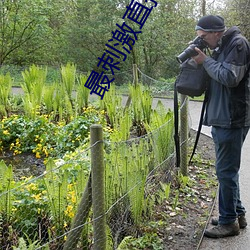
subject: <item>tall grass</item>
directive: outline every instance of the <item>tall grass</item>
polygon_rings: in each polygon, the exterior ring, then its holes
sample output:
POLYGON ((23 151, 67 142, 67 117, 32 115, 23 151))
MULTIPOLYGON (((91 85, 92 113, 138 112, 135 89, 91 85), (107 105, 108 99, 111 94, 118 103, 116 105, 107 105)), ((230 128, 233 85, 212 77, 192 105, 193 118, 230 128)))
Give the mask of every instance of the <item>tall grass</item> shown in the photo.
POLYGON ((79 114, 80 113, 81 113, 83 109, 83 108, 87 108, 89 104, 89 101, 90 89, 89 89, 84 86, 87 80, 87 76, 83 75, 80 75, 78 79, 78 82, 79 84, 77 88, 76 97, 76 106, 79 114))
POLYGON ((7 116, 7 115, 9 108, 8 98, 9 98, 11 91, 12 81, 11 77, 9 73, 5 74, 7 75, 0 75, 0 115, 7 116))
POLYGON ((10 219, 12 213, 13 199, 13 194, 9 191, 13 188, 14 178, 13 173, 12 166, 10 165, 7 167, 3 160, 1 161, 0 162, 0 212, 3 217, 4 214, 4 219, 5 223, 8 223, 10 219))
POLYGON ((74 64, 68 63, 66 64, 68 65, 61 67, 61 71, 62 85, 65 90, 68 97, 71 102, 72 100, 72 93, 75 85, 76 79, 76 66, 74 64))
POLYGON ((21 86, 24 91, 24 95, 23 99, 24 105, 24 110, 26 114, 30 117, 35 117, 38 112, 39 114, 42 101, 44 87, 46 82, 47 68, 41 68, 37 66, 33 65, 29 68, 29 69, 22 72, 23 80, 25 80, 21 84, 21 86))
POLYGON ((174 146, 173 135, 174 124, 173 113, 171 110, 167 111, 161 101, 159 101, 155 110, 153 112, 152 110, 151 119, 150 117, 151 121, 150 123, 145 123, 145 126, 148 133, 152 133, 150 135, 152 142, 155 158, 155 160, 159 163, 164 161, 173 151, 174 146))

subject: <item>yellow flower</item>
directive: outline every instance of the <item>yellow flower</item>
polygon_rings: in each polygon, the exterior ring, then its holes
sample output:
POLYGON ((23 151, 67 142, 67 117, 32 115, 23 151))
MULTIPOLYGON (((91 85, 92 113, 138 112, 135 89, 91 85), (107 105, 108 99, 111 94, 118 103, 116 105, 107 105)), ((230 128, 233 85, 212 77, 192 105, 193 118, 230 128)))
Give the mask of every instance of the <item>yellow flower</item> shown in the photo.
POLYGON ((41 157, 40 153, 38 152, 36 152, 36 158, 40 159, 41 157))
POLYGON ((9 135, 10 134, 8 130, 4 130, 3 133, 5 135, 9 135))
POLYGON ((16 151, 15 149, 13 154, 16 155, 21 154, 23 152, 21 151, 20 151, 16 149, 16 151))
POLYGON ((30 183, 30 184, 26 186, 26 189, 29 191, 33 191, 37 190, 37 185, 33 183, 30 183))
POLYGON ((17 210, 17 208, 13 207, 12 210, 12 212, 16 212, 17 210))
POLYGON ((105 115, 106 111, 105 110, 101 110, 100 113, 101 115, 105 115))
POLYGON ((74 216, 73 207, 72 205, 68 205, 65 212, 64 211, 65 215, 66 215, 70 217, 71 218, 75 217, 74 216))
POLYGON ((76 203, 76 196, 74 194, 71 198, 72 203, 76 203))
POLYGON ((41 199, 41 193, 37 194, 35 196, 35 194, 31 196, 37 201, 40 201, 41 199))

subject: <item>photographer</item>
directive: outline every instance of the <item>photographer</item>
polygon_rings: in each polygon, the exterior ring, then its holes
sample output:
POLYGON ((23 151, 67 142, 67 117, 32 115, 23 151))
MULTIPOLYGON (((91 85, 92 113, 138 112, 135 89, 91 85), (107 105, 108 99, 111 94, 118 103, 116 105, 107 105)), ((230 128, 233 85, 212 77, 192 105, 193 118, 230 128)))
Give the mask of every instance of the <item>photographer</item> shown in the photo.
POLYGON ((246 211, 242 204, 240 199, 239 182, 239 174, 242 146, 249 129, 250 123, 250 79, 249 75, 250 53, 250 49, 248 41, 241 34, 240 30, 235 26, 225 31, 224 19, 219 16, 209 15, 201 18, 198 22, 195 28, 197 35, 205 40, 208 46, 213 52, 211 57, 207 56, 200 49, 194 48, 199 55, 191 57, 199 64, 202 64, 210 77, 211 78, 208 89, 208 98, 205 117, 203 123, 208 126, 212 126, 212 135, 215 146, 216 158, 216 172, 219 183, 219 219, 212 219, 212 224, 216 226, 205 230, 206 237, 219 238, 229 236, 238 235, 241 228, 245 228, 247 224, 245 216, 246 211))

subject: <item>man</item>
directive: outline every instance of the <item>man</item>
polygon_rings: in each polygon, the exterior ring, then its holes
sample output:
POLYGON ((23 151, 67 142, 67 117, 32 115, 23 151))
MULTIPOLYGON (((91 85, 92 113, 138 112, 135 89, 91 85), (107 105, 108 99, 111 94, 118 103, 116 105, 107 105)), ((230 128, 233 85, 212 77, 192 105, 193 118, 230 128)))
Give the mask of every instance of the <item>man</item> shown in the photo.
POLYGON ((204 67, 211 79, 208 89, 208 99, 204 121, 204 125, 212 126, 212 135, 215 146, 216 158, 216 172, 219 183, 219 218, 212 220, 213 227, 205 231, 206 237, 218 238, 235 235, 239 235, 239 228, 245 228, 247 224, 245 216, 246 211, 241 202, 239 188, 239 174, 242 146, 249 129, 250 123, 250 79, 249 75, 250 53, 250 47, 248 42, 237 27, 233 27, 227 30, 225 29, 224 20, 221 16, 208 15, 201 18, 198 22, 195 28, 197 35, 204 39, 208 46, 213 52, 211 57, 207 56, 200 49, 194 48, 199 54, 192 58, 199 64, 203 64, 204 67))

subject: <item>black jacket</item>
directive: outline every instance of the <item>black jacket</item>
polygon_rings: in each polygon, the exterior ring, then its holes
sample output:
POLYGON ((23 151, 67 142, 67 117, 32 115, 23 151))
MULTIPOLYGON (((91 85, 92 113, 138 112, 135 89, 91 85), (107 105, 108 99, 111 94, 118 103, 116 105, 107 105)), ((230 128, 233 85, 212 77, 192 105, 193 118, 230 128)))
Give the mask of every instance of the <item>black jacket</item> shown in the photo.
POLYGON ((250 46, 248 40, 240 34, 240 30, 236 27, 233 27, 227 30, 222 38, 221 44, 218 49, 214 51, 212 57, 207 57, 203 64, 205 69, 211 78, 208 95, 208 101, 204 121, 204 125, 213 126, 217 126, 225 128, 236 128, 250 126, 250 74, 249 76, 250 68, 250 46))

